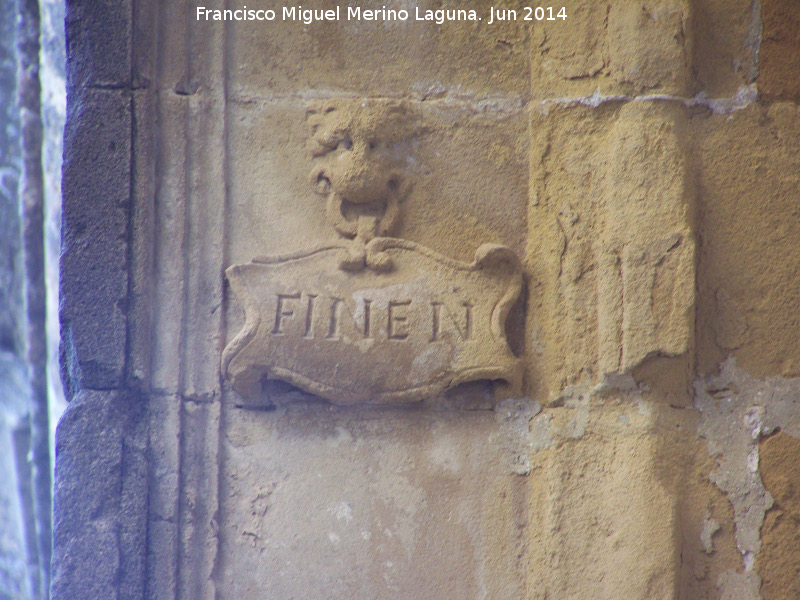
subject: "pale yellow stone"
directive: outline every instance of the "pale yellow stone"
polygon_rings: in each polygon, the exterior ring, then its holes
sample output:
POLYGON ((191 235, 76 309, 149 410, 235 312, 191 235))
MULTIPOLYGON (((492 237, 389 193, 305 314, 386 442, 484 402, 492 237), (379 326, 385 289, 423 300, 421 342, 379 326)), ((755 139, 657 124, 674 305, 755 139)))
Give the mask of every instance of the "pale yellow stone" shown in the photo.
MULTIPOLYGON (((253 23, 164 26, 160 67, 158 209, 152 386, 178 403, 153 433, 154 474, 152 514, 159 520, 151 544, 176 544, 180 598, 448 598, 694 600, 757 594, 759 531, 763 506, 736 482, 758 480, 758 437, 794 423, 794 383, 770 377, 798 375, 798 113, 796 104, 780 103, 721 114, 756 98, 757 25, 749 0, 644 0, 571 3, 564 22, 478 24, 332 23, 270 27, 253 23), (726 381, 691 382, 730 356, 762 384, 749 386, 747 399, 726 381), (776 398, 759 427, 743 431, 743 417, 758 421, 760 399, 776 398), (755 410, 732 416, 724 408, 739 397, 755 410), (493 378, 511 382, 503 396, 493 378)), ((490 7, 524 11, 525 3, 474 3, 486 18, 490 7)), ((171 4, 159 10, 173 24, 181 12, 171 4)), ((168 577, 170 550, 155 576, 168 577)))
POLYGON ((541 202, 530 207, 530 222, 533 233, 530 251, 541 265, 551 264, 541 275, 543 307, 533 315, 532 326, 553 327, 551 341, 571 349, 541 365, 532 365, 547 378, 555 376, 555 388, 587 378, 596 382, 616 373, 630 373, 648 358, 685 356, 691 351, 694 330, 695 276, 694 202, 687 183, 687 157, 681 135, 685 127, 685 110, 678 106, 629 103, 603 111, 596 125, 561 120, 562 108, 534 120, 549 130, 546 162, 532 173, 533 185, 542 185, 541 202), (576 132, 585 143, 575 141, 576 132), (550 248, 541 244, 550 239, 550 248))

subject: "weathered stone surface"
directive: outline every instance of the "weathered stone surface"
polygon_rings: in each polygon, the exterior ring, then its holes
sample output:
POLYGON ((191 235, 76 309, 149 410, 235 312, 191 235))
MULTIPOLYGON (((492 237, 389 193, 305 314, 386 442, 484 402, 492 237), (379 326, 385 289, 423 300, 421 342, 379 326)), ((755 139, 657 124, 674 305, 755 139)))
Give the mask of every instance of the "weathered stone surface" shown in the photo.
POLYGON ((1 0, 0 5, 0 446, 0 476, 4 482, 0 489, 0 588, 0 597, 15 600, 29 594, 25 540, 14 461, 14 449, 11 426, 28 412, 29 390, 27 386, 27 369, 22 358, 24 305, 22 295, 23 282, 20 251, 21 242, 17 185, 20 167, 19 118, 16 100, 16 77, 15 34, 16 8, 14 0, 1 0))
POLYGON ((65 138, 65 158, 64 163, 61 280, 62 367, 72 394, 81 389, 109 389, 120 385, 124 374, 126 343, 126 308, 128 289, 128 226, 130 206, 131 146, 131 102, 128 93, 112 90, 87 90, 71 95, 65 138))
POLYGON ((144 570, 147 493, 147 466, 146 461, 147 429, 141 404, 123 393, 82 391, 71 401, 58 426, 56 446, 57 468, 54 496, 55 506, 52 596, 59 599, 115 598, 134 600, 144 598, 144 570))
MULTIPOLYGON (((85 447, 62 445, 62 457, 95 453, 106 477, 86 487, 106 503, 77 504, 77 487, 58 491, 70 501, 60 511, 58 593, 94 594, 72 558, 86 551, 76 535, 96 540, 99 595, 139 594, 134 578, 103 576, 145 572, 149 598, 327 597, 731 599, 757 598, 760 581, 786 581, 782 562, 763 569, 768 539, 758 537, 767 493, 758 486, 758 439, 777 428, 796 436, 796 380, 754 380, 739 370, 699 381, 695 398, 689 384, 696 368, 709 373, 731 353, 758 376, 793 372, 793 216, 796 106, 781 103, 729 113, 753 101, 758 22, 749 2, 663 0, 650 2, 577 3, 564 23, 448 24, 440 27, 373 23, 198 23, 188 2, 134 2, 137 35, 131 50, 144 91, 137 91, 135 125, 128 109, 103 115, 123 140, 135 138, 127 181, 136 205, 121 200, 118 222, 87 200, 83 206, 103 230, 83 239, 68 227, 72 274, 112 249, 98 308, 65 299, 75 333, 90 331, 95 318, 112 324, 97 343, 79 337, 73 355, 77 382, 157 390, 148 400, 147 564, 121 565, 145 537, 133 497, 118 473, 138 472, 138 441, 125 467, 123 407, 142 400, 122 395, 105 411, 104 394, 84 392, 64 428, 97 443, 85 447), (521 257, 527 285, 505 331, 527 368, 520 397, 499 401, 486 381, 465 383, 409 406, 335 406, 281 382, 267 381, 256 400, 245 399, 220 378, 221 353, 247 323, 239 284, 224 287, 224 271, 254 268, 270 274, 248 301, 286 333, 304 330, 308 293, 282 307, 258 300, 276 284, 270 260, 249 264, 256 257, 302 253, 320 243, 337 246, 319 271, 344 281, 401 276, 403 246, 388 248, 397 271, 366 251, 371 241, 387 236, 467 264, 482 243, 502 244, 521 257), (78 377, 85 357, 107 356, 98 377, 78 377), (124 528, 126 548, 103 533, 124 528), (411 120, 383 120, 395 108, 411 120), (133 231, 115 227, 131 214, 133 231)), ((403 378, 417 351, 393 356, 398 369, 382 379, 403 378)), ((72 152, 103 147, 71 131, 72 152)), ((78 486, 91 468, 65 460, 78 486)), ((377 378, 381 367, 365 361, 356 376, 377 378)), ((321 354, 353 373, 351 358, 321 354)), ((282 274, 283 284, 321 280, 282 274)), ((95 199, 94 191, 73 185, 71 193, 95 199)), ((350 382, 349 393, 375 396, 350 382)), ((67 220, 78 223, 77 201, 67 220)))
POLYGON ((569 96, 589 95, 599 87, 599 81, 606 72, 608 53, 605 21, 608 14, 608 5, 595 2, 579 2, 571 6, 568 14, 569 28, 558 22, 546 27, 535 27, 532 32, 532 95, 534 99, 555 98, 569 96))
POLYGON ((179 555, 179 525, 181 430, 182 400, 178 397, 163 397, 153 394, 148 405, 150 424, 149 432, 148 463, 149 476, 148 483, 147 567, 148 599, 176 598, 179 555))
POLYGON ((762 529, 763 549, 758 558, 759 572, 762 578, 762 593, 765 600, 787 599, 800 596, 800 553, 796 552, 800 545, 800 474, 796 467, 800 458, 800 441, 785 434, 779 433, 762 441, 759 445, 760 467, 765 486, 773 497, 774 505, 767 513, 762 529))
POLYGON ((2 31, 0 47, 0 94, 2 110, 0 114, 0 241, 0 336, 0 349, 11 352, 21 352, 22 316, 22 281, 18 272, 20 239, 17 188, 20 168, 19 117, 16 102, 16 69, 14 25, 15 4, 8 0, 4 0, 1 9, 6 17, 0 20, 2 31))
POLYGON ((294 256, 259 259, 250 265, 236 265, 226 271, 233 290, 245 305, 246 327, 232 340, 223 355, 223 370, 237 391, 248 397, 261 394, 261 377, 283 379, 307 391, 343 404, 417 401, 464 382, 482 379, 505 380, 516 395, 521 391, 521 365, 506 342, 505 321, 522 288, 519 260, 505 246, 481 245, 473 263, 461 263, 401 239, 376 237, 366 247, 366 262, 382 260, 392 263, 389 272, 376 272, 371 266, 354 273, 340 269, 341 253, 346 256, 351 247, 345 244, 322 246, 294 256))
POLYGON ((89 86, 105 88, 126 88, 131 86, 131 50, 131 30, 132 4, 131 0, 72 0, 67 2, 66 19, 66 33, 69 88, 75 90, 89 86))
POLYGON ((27 366, 23 361, 24 305, 22 292, 24 282, 20 250, 21 239, 18 194, 18 183, 20 168, 20 134, 19 111, 16 99, 17 86, 16 77, 17 72, 15 23, 17 19, 16 3, 12 0, 1 0, 0 5, 0 481, 4 481, 0 488, 0 597, 15 600, 28 598, 33 592, 29 583, 38 579, 38 570, 33 563, 36 559, 34 522, 23 523, 25 512, 20 501, 21 491, 30 487, 19 486, 21 476, 16 473, 14 434, 15 427, 26 427, 27 421, 21 419, 28 413, 30 392, 27 382, 27 366))
POLYGON ((734 528, 727 498, 714 489, 706 474, 715 464, 695 435, 696 414, 664 405, 660 399, 647 400, 640 391, 625 395, 594 393, 589 388, 577 386, 566 391, 563 407, 547 407, 530 422, 530 439, 537 452, 530 458, 533 469, 529 484, 529 598, 563 597, 568 598, 716 598, 717 575, 741 563, 734 542, 734 528), (711 555, 704 550, 700 536, 704 521, 714 518, 717 528, 712 537, 711 555))
MULTIPOLYGON (((443 6, 427 0, 412 6, 384 6, 388 9, 408 9, 409 21, 356 21, 347 19, 347 4, 340 5, 340 21, 315 22, 305 27, 300 20, 282 22, 282 7, 276 7, 278 16, 275 22, 237 23, 232 38, 231 58, 236 67, 229 75, 232 96, 239 98, 278 97, 324 89, 338 96, 342 93, 376 97, 412 97, 420 99, 450 96, 471 98, 494 97, 507 95, 527 97, 529 90, 529 60, 528 29, 533 21, 523 21, 525 2, 514 0, 496 8, 517 9, 517 20, 501 21, 489 26, 491 2, 481 0, 458 6, 443 6), (424 17, 426 10, 445 9, 473 9, 483 22, 465 20, 448 22, 445 26, 416 20, 415 9, 424 17), (393 69, 384 69, 389 60, 393 69)), ((220 24, 210 20, 192 24, 201 34, 218 29, 220 24)), ((304 9, 336 8, 326 3, 317 1, 304 4, 304 9)))
POLYGON ((613 77, 623 89, 630 85, 636 93, 660 93, 678 96, 686 94, 688 88, 692 38, 688 23, 690 19, 691 4, 686 0, 657 0, 643 3, 625 1, 611 3, 608 15, 608 34, 609 70, 613 77))
POLYGON ((695 80, 693 93, 701 93, 710 98, 727 98, 735 95, 738 89, 753 82, 758 74, 759 55, 763 56, 761 48, 761 23, 759 17, 759 6, 748 0, 707 0, 692 3, 692 53, 691 62, 695 80))
POLYGON ((758 80, 760 92, 767 101, 781 101, 800 102, 800 5, 790 0, 763 0, 760 4, 761 21, 763 25, 761 36, 762 42, 759 49, 759 73, 758 80))
POLYGON ((691 83, 692 33, 690 26, 692 10, 689 2, 682 0, 654 0, 640 3, 624 1, 602 3, 587 0, 567 6, 568 20, 551 23, 534 23, 532 33, 532 96, 535 100, 588 98, 595 94, 602 96, 631 96, 653 94, 683 96, 688 94, 691 83))
MULTIPOLYGON (((532 297, 530 327, 546 336, 553 354, 532 367, 552 394, 566 386, 588 380, 597 383, 618 373, 630 373, 652 357, 687 357, 692 348, 694 312, 694 199, 687 172, 687 160, 682 137, 685 126, 684 110, 678 106, 630 103, 596 112, 592 119, 586 119, 587 109, 555 109, 532 117, 535 129, 541 129, 532 158, 529 256, 536 257, 537 271, 534 277, 540 287, 532 297)), ((689 384, 684 379, 682 395, 689 384)))
MULTIPOLYGON (((0 421, 0 473, 5 483, 0 489, 0 598, 12 600, 22 600, 30 595, 26 565, 26 552, 24 541, 22 515, 20 510, 18 481, 14 461, 12 431, 5 419, 0 421)), ((4 378, 6 374, 0 370, 0 377, 4 378)), ((6 388, 1 379, 0 386, 6 388)))
POLYGON ((740 368, 757 378, 773 375, 792 377, 800 375, 800 355, 796 341, 800 331, 800 321, 791 316, 800 313, 800 298, 796 292, 797 266, 800 262, 800 221, 797 217, 800 209, 800 113, 796 104, 778 102, 767 108, 756 106, 725 116, 696 114, 692 120, 699 171, 699 191, 700 235, 703 241, 698 257, 698 292, 700 299, 697 324, 698 367, 701 373, 709 373, 729 355, 734 355, 740 368))
POLYGON ((17 100, 20 118, 21 169, 19 187, 19 201, 24 283, 25 329, 25 359, 28 369, 30 424, 30 447, 33 502, 41 594, 46 595, 50 580, 52 491, 52 476, 47 377, 45 248, 45 209, 42 158, 43 128, 41 112, 40 57, 40 14, 38 2, 27 0, 17 3, 17 100))
POLYGON ((622 1, 603 3, 587 0, 571 3, 567 8, 569 17, 566 23, 535 24, 531 32, 532 98, 536 100, 578 100, 590 104, 603 97, 647 95, 712 98, 728 98, 734 96, 739 89, 753 82, 757 76, 761 35, 760 10, 749 0, 706 0, 702 2, 660 1, 637 3, 622 1))
POLYGON ((687 180, 685 151, 682 145, 683 111, 626 104, 622 109, 606 143, 614 156, 608 163, 605 181, 606 211, 599 251, 598 313, 600 344, 599 364, 601 374, 630 370, 652 355, 677 356, 690 351, 694 318, 694 241, 691 226, 694 220, 692 190, 687 180), (616 338, 617 350, 609 348, 616 338))
POLYGON ((517 436, 526 428, 531 411, 512 409, 504 412, 412 409, 400 411, 378 407, 324 407, 312 402, 296 402, 271 412, 228 409, 222 447, 226 458, 221 487, 220 560, 217 590, 220 598, 239 598, 254 594, 280 598, 327 596, 333 598, 418 598, 525 597, 522 567, 526 553, 525 479, 514 473, 511 459, 526 452, 526 442, 517 436), (506 449, 505 436, 515 445, 506 449))

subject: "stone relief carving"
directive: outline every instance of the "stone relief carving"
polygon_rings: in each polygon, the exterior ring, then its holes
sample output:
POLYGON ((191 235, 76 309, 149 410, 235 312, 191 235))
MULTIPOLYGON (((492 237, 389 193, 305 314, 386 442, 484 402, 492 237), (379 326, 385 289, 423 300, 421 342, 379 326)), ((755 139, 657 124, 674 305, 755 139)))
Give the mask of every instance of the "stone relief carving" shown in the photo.
POLYGON ((410 402, 418 400, 464 382, 484 379, 505 380, 513 393, 521 387, 521 363, 509 348, 505 333, 506 317, 522 291, 521 262, 509 248, 495 244, 480 245, 472 263, 457 261, 411 241, 390 236, 400 220, 402 203, 412 187, 403 168, 408 154, 403 145, 414 138, 420 125, 405 102, 381 100, 333 100, 310 107, 311 153, 316 162, 309 179, 317 192, 325 198, 327 219, 341 238, 294 254, 254 258, 250 264, 233 265, 225 271, 232 289, 245 310, 245 326, 223 351, 222 370, 236 391, 245 396, 260 395, 262 379, 279 379, 338 404, 410 402))

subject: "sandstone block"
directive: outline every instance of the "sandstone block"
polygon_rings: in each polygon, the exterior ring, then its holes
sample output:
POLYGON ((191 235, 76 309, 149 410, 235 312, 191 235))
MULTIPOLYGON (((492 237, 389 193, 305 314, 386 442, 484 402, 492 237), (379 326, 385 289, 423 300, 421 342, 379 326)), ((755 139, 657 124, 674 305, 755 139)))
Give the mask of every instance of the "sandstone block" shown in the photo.
POLYGON ((567 21, 535 25, 531 32, 532 98, 539 100, 589 97, 596 93, 605 96, 631 96, 653 94, 684 96, 690 92, 692 55, 691 6, 684 0, 656 0, 643 3, 620 1, 605 3, 588 1, 571 4, 567 21))
POLYGON ((710 98, 724 98, 733 96, 741 86, 752 83, 758 73, 758 64, 760 28, 756 7, 750 0, 708 0, 692 4, 693 57, 692 64, 694 79, 692 94, 703 93, 710 98))
POLYGON ((761 20, 763 24, 762 41, 759 50, 759 67, 758 82, 761 94, 769 101, 800 101, 800 28, 800 5, 790 0, 764 0, 761 4, 761 20))
POLYGON ((729 355, 735 355, 739 367, 756 377, 779 375, 790 377, 800 375, 800 361, 796 341, 800 331, 797 319, 787 319, 778 315, 797 314, 800 308, 796 287, 800 232, 798 225, 800 154, 800 121, 796 104, 776 103, 768 109, 754 106, 727 116, 697 113, 691 121, 698 133, 694 142, 700 172, 699 188, 700 235, 704 241, 698 254, 699 303, 697 340, 700 371, 708 373, 729 355))
POLYGON ((693 344, 695 247, 694 234, 694 200, 689 180, 686 149, 682 140, 685 118, 682 107, 653 104, 627 103, 596 110, 565 108, 534 116, 534 130, 543 129, 532 144, 531 186, 533 190, 529 215, 530 251, 540 257, 536 278, 540 303, 530 308, 533 329, 553 317, 560 324, 545 336, 552 348, 567 344, 573 351, 545 358, 540 373, 556 387, 587 380, 597 382, 614 373, 629 373, 649 358, 657 356, 687 356, 693 344))
MULTIPOLYGON (((517 19, 487 25, 492 3, 482 0, 465 5, 443 7, 429 0, 410 7, 386 6, 389 10, 409 9, 408 20, 358 21, 347 15, 355 7, 339 6, 338 20, 312 22, 306 26, 290 14, 283 23, 283 7, 279 8, 275 23, 237 23, 233 37, 231 64, 236 65, 230 74, 232 95, 245 98, 284 96, 313 89, 327 89, 337 94, 391 97, 433 98, 447 96, 495 97, 505 95, 528 97, 530 76, 527 23, 523 21, 523 1, 515 0, 502 7, 518 11, 517 19), (416 15, 443 8, 473 10, 483 21, 457 20, 443 26, 433 21, 416 20, 416 15), (384 68, 387 63, 393 64, 391 69, 384 68)), ((306 9, 335 9, 335 5, 323 2, 309 2, 302 5, 306 9)), ((198 28, 210 31, 220 25, 210 21, 197 23, 198 28)))

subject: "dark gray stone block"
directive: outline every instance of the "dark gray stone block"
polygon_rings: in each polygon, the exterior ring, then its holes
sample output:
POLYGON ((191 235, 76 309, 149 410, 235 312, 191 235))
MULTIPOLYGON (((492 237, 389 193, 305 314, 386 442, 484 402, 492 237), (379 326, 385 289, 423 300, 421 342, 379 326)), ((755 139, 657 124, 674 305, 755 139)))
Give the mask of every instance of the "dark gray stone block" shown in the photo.
POLYGON ((70 94, 64 145, 62 228, 61 290, 62 368, 70 397, 80 389, 111 389, 123 385, 127 330, 128 264, 128 244, 131 189, 131 97, 128 91, 89 89, 70 94))
POLYGON ((56 473, 52 596, 53 600, 97 600, 111 598, 130 600, 143 598, 147 509, 147 427, 143 402, 127 393, 82 391, 70 403, 58 426, 56 444, 56 473))
POLYGON ((131 88, 131 34, 132 6, 130 0, 71 0, 67 2, 66 19, 67 63, 68 87, 74 89, 90 86, 112 88, 131 88))

